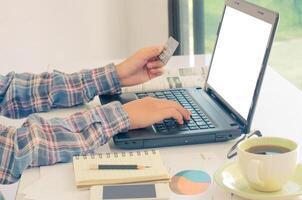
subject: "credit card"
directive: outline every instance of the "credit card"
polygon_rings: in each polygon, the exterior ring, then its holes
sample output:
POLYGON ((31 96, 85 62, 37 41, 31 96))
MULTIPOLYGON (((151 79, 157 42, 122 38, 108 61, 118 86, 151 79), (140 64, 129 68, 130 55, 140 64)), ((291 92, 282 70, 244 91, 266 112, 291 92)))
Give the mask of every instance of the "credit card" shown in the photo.
POLYGON ((166 43, 165 42, 164 48, 160 55, 159 54, 159 58, 164 64, 168 64, 167 63, 174 53, 179 44, 179 42, 174 39, 174 38, 170 36, 166 43))

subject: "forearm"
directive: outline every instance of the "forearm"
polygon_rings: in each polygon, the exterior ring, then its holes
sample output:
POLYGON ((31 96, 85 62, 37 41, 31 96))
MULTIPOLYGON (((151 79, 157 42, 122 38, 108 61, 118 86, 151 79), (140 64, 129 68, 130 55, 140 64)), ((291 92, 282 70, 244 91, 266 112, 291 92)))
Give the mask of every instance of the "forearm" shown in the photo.
POLYGON ((84 154, 93 152, 96 148, 104 144, 114 135, 119 132, 127 131, 130 127, 127 113, 122 109, 121 104, 117 102, 114 102, 101 107, 99 106, 85 112, 77 113, 65 118, 54 118, 50 120, 46 120, 36 115, 31 115, 25 123, 19 129, 7 128, 0 128, 1 137, 6 139, 0 141, 0 157, 2 157, 0 169, 0 183, 5 184, 17 181, 23 170, 29 167, 33 167, 54 164, 60 162, 70 162, 74 155, 84 154))
POLYGON ((45 73, 37 75, 27 73, 19 74, 11 73, 4 77, 0 77, 0 111, 2 115, 12 118, 20 118, 25 117, 32 113, 49 111, 52 108, 69 107, 82 104, 91 101, 96 95, 111 94, 120 92, 120 83, 116 71, 116 67, 112 64, 111 64, 104 67, 91 70, 85 70, 78 73, 67 74, 56 71, 52 73, 45 73))

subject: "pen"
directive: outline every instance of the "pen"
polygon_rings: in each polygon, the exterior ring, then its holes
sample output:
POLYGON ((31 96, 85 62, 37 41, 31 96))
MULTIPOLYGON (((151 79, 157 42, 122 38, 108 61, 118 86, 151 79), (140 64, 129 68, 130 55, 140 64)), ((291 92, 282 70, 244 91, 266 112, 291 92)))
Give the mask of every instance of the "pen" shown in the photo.
POLYGON ((148 168, 152 168, 150 166, 134 165, 112 165, 101 164, 97 165, 91 165, 90 168, 92 170, 136 170, 148 168))

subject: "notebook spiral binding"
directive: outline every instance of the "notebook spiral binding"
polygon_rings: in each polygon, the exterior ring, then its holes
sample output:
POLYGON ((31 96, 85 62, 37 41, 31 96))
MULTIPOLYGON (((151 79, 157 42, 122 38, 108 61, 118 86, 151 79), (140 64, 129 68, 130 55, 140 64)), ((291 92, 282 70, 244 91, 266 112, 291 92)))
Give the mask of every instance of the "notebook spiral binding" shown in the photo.
POLYGON ((131 157, 137 155, 135 156, 150 155, 156 155, 157 153, 157 151, 155 150, 147 150, 143 151, 128 152, 124 152, 116 153, 118 152, 110 153, 106 153, 94 154, 94 153, 79 155, 75 156, 75 159, 78 160, 81 158, 85 159, 84 160, 88 158, 95 159, 96 157, 101 158, 107 158, 116 157, 114 158, 122 157, 126 157, 128 154, 131 157))

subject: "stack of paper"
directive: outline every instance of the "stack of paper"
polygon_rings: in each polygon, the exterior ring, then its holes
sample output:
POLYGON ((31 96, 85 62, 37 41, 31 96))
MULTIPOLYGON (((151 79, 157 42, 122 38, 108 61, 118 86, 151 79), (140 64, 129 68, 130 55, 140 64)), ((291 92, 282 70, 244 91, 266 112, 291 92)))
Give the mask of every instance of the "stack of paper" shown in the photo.
POLYGON ((29 200, 51 200, 56 199, 59 195, 61 199, 68 200, 78 200, 89 199, 89 190, 83 191, 78 191, 74 183, 73 168, 71 162, 66 164, 60 164, 52 166, 44 167, 40 167, 40 178, 32 184, 28 186, 22 191, 19 191, 24 195, 24 199, 29 200))

